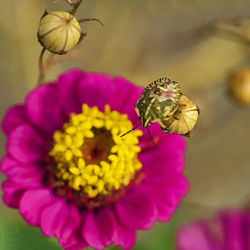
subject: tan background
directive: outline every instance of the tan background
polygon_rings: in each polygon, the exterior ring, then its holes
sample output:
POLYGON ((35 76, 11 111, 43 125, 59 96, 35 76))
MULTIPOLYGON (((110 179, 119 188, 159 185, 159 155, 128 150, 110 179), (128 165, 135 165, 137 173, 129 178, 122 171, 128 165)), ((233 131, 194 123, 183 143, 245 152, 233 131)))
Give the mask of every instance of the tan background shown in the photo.
MULTIPOLYGON (((244 108, 232 101, 227 94, 227 82, 228 74, 235 69, 250 65, 249 53, 250 47, 234 37, 213 31, 214 23, 221 20, 229 21, 236 20, 249 15, 250 5, 249 0, 145 0, 86 0, 80 8, 77 17, 98 17, 104 22, 104 28, 94 22, 82 25, 84 31, 88 32, 87 38, 80 45, 83 51, 81 57, 60 64, 50 69, 46 79, 53 79, 67 68, 80 67, 87 71, 99 71, 114 75, 123 75, 136 84, 144 85, 162 76, 167 76, 179 82, 183 90, 201 109, 201 115, 197 126, 190 139, 187 140, 188 148, 186 156, 186 174, 190 182, 191 189, 183 204, 183 209, 189 209, 195 213, 195 217, 219 207, 241 206, 249 199, 250 187, 250 108, 244 108)), ((67 9, 67 4, 48 5, 53 1, 16 0, 6 1, 0 0, 0 7, 2 11, 0 17, 0 71, 1 79, 0 118, 8 107, 16 102, 22 102, 27 93, 36 85, 38 74, 38 59, 41 48, 37 41, 36 34, 39 20, 45 8, 49 6, 49 10, 60 9, 67 9)), ((9 209, 0 202, 0 213, 15 213, 9 209)), ((1 133, 1 155, 4 155, 5 137, 1 133)))

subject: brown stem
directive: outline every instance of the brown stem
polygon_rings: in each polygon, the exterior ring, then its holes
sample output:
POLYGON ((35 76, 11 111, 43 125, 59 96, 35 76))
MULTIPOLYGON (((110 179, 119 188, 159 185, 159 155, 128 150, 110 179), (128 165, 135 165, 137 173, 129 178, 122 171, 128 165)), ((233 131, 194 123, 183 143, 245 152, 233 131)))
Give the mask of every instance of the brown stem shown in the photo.
MULTIPOLYGON (((65 0, 65 3, 66 1, 69 5, 73 6, 74 5, 72 1, 73 0, 65 0)), ((62 0, 54 0, 53 4, 56 4, 62 0)))
POLYGON ((238 26, 233 25, 229 23, 225 23, 221 22, 216 25, 217 30, 224 33, 225 34, 231 35, 233 39, 233 37, 248 45, 249 45, 250 41, 250 39, 246 33, 246 30, 245 32, 244 27, 238 26))
POLYGON ((54 54, 50 57, 46 63, 44 68, 46 72, 51 66, 52 66, 58 63, 70 60, 71 59, 77 58, 78 57, 82 55, 85 51, 81 49, 77 50, 75 50, 66 54, 67 55, 61 55, 55 56, 54 54))
POLYGON ((99 19, 95 18, 86 18, 78 20, 79 23, 89 21, 95 21, 99 22, 103 27, 104 25, 99 19))
POLYGON ((66 2, 72 6, 75 4, 70 0, 65 0, 66 2))
POLYGON ((47 61, 43 64, 41 64, 42 66, 42 72, 40 69, 39 84, 44 78, 45 74, 52 66, 57 64, 61 62, 67 61, 71 59, 73 59, 79 57, 86 52, 89 48, 86 48, 86 45, 83 50, 82 48, 80 49, 74 50, 64 55, 60 55, 50 54, 50 55, 47 61))
POLYGON ((40 55, 39 60, 39 74, 38 83, 39 85, 44 78, 45 71, 44 69, 43 60, 44 54, 46 50, 47 49, 43 48, 40 55))
POLYGON ((73 3, 73 7, 72 11, 69 12, 73 15, 74 15, 79 7, 83 0, 79 0, 75 3, 73 3))

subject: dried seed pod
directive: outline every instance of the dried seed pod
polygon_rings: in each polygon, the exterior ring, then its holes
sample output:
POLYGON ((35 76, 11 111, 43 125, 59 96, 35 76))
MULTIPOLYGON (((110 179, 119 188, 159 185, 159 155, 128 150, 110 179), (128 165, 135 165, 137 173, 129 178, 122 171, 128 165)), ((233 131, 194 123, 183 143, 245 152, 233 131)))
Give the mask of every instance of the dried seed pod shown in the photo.
POLYGON ((247 69, 243 69, 236 72, 231 76, 229 84, 230 84, 230 91, 234 98, 239 102, 244 105, 249 106, 250 104, 250 68, 245 68, 247 69))
POLYGON ((73 15, 68 12, 64 11, 57 11, 49 13, 45 12, 45 13, 41 19, 39 26, 38 33, 38 39, 41 45, 47 50, 53 53, 58 54, 64 54, 66 53, 79 43, 81 39, 84 34, 82 33, 81 28, 78 21, 73 15))
POLYGON ((180 99, 176 107, 166 118, 161 120, 160 125, 161 123, 161 128, 163 132, 168 133, 181 134, 179 135, 189 136, 190 133, 193 129, 197 121, 199 114, 199 108, 189 99, 185 96, 181 95, 180 99))

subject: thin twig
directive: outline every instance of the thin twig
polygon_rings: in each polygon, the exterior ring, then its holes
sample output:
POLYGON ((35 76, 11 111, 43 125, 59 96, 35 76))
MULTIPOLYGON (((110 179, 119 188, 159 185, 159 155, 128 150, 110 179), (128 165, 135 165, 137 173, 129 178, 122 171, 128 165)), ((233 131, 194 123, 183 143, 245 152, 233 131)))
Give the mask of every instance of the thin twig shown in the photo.
MULTIPOLYGON (((69 5, 73 6, 75 4, 70 0, 65 0, 69 5)), ((61 1, 62 0, 54 0, 53 4, 55 4, 61 1)))
POLYGON ((69 12, 73 15, 74 15, 79 7, 83 0, 78 0, 77 2, 73 4, 73 8, 72 11, 69 12))
MULTIPOLYGON (((80 48, 81 49, 74 50, 64 55, 56 55, 51 53, 49 57, 45 63, 42 62, 43 57, 42 53, 41 53, 39 61, 39 65, 40 71, 39 79, 38 83, 42 83, 40 82, 43 81, 46 73, 52 66, 65 61, 79 57, 84 53, 89 50, 92 45, 87 47, 85 45, 84 49, 80 48)), ((43 54, 45 53, 42 50, 43 54)))
POLYGON ((82 53, 83 55, 84 50, 80 49, 76 50, 72 50, 74 51, 68 53, 64 55, 59 55, 55 56, 53 53, 46 63, 44 67, 46 71, 52 66, 58 63, 62 62, 79 57, 79 55, 80 57, 82 53))
POLYGON ((46 50, 47 49, 43 48, 40 55, 39 60, 39 73, 38 84, 42 82, 41 81, 44 79, 45 69, 43 64, 43 60, 44 54, 46 50))
POLYGON ((79 23, 89 21, 95 21, 99 22, 103 27, 104 25, 99 19, 95 18, 86 18, 78 20, 79 23))

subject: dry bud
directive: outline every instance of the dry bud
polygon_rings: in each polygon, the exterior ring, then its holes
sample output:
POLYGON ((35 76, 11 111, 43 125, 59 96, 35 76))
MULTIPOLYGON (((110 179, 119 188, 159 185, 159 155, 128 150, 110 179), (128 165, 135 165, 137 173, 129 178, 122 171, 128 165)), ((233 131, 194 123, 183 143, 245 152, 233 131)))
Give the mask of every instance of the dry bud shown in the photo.
POLYGON ((56 11, 49 13, 45 12, 45 13, 41 19, 39 26, 38 33, 38 39, 41 45, 47 50, 53 53, 58 54, 64 54, 66 53, 79 43, 82 37, 82 33, 81 28, 77 19, 73 15, 68 12, 64 11, 56 11))
POLYGON ((163 119, 162 122, 163 123, 165 128, 162 127, 162 131, 166 133, 181 134, 179 135, 189 136, 190 133, 193 129, 197 121, 199 114, 199 108, 189 99, 185 96, 181 95, 180 99, 176 107, 171 114, 168 115, 167 118, 163 119))
POLYGON ((230 89, 231 93, 236 100, 242 104, 248 106, 250 105, 250 68, 246 68, 238 71, 233 74, 230 80, 230 89))

